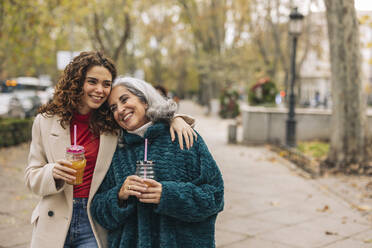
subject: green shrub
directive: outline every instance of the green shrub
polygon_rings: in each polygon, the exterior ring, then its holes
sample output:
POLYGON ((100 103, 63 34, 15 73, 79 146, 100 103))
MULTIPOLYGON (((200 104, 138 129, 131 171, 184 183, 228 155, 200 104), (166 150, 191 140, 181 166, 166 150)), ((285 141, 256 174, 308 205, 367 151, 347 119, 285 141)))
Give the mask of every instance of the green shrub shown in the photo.
POLYGON ((222 90, 219 98, 220 102, 220 109, 219 114, 221 118, 233 118, 237 117, 240 113, 240 109, 238 101, 239 101, 239 94, 237 90, 230 86, 228 86, 222 90))
POLYGON ((262 79, 261 79, 249 89, 248 96, 248 100, 251 105, 276 104, 275 103, 275 98, 278 92, 276 85, 270 80, 271 79, 267 77, 262 79))
POLYGON ((31 131, 33 120, 34 119, 0 119, 0 147, 7 147, 16 145, 30 140, 31 138, 31 131))

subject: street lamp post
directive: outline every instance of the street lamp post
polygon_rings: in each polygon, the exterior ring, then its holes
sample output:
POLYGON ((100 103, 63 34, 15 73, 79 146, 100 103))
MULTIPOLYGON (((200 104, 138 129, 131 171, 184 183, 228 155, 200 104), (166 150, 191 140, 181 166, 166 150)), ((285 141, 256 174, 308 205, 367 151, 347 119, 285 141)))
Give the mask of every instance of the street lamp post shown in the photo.
POLYGON ((289 25, 289 33, 292 37, 292 45, 291 68, 291 82, 290 86, 289 105, 288 118, 286 122, 286 145, 290 147, 296 147, 296 131, 295 108, 295 100, 294 87, 296 76, 296 49, 298 36, 301 34, 302 28, 302 24, 304 16, 298 12, 297 8, 294 8, 288 17, 290 18, 289 25))

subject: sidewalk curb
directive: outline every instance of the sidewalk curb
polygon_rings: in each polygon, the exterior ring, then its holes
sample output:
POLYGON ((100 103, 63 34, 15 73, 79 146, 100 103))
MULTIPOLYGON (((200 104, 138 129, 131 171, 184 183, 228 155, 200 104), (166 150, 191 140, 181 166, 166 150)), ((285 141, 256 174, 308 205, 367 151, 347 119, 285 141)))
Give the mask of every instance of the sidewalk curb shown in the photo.
POLYGON ((291 148, 278 144, 271 144, 268 146, 270 150, 278 154, 278 156, 284 159, 285 160, 289 161, 296 166, 301 170, 308 175, 308 177, 315 179, 321 177, 322 175, 320 168, 320 163, 314 159, 311 158, 307 156, 295 149, 291 148))

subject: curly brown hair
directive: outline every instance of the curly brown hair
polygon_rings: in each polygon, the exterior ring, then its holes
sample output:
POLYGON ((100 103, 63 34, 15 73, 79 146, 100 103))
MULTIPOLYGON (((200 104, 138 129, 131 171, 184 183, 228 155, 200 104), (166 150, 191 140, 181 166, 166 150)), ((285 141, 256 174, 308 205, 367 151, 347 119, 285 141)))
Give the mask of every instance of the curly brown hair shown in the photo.
MULTIPOLYGON (((74 113, 76 112, 84 94, 83 90, 83 86, 86 76, 87 71, 94 66, 103 66, 111 73, 113 82, 116 77, 117 72, 113 61, 98 51, 92 51, 88 52, 82 52, 71 61, 66 67, 60 79, 55 87, 55 92, 52 101, 44 105, 39 108, 39 113, 49 117, 54 116, 60 116, 60 123, 63 128, 70 124, 74 113)), ((117 125, 111 117, 111 113, 107 101, 105 101, 99 108, 93 111, 91 117, 89 125, 93 134, 97 136, 102 133, 108 133, 117 134, 117 125)))

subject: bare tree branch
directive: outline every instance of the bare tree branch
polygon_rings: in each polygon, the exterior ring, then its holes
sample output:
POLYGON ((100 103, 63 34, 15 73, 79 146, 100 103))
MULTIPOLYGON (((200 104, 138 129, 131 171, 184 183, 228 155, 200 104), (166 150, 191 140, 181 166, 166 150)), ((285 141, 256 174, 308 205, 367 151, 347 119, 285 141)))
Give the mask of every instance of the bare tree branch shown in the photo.
POLYGON ((113 55, 113 60, 116 61, 117 61, 118 58, 121 51, 124 47, 126 43, 130 36, 131 30, 131 23, 130 18, 128 13, 125 13, 125 19, 124 32, 122 37, 121 38, 119 45, 115 50, 114 54, 113 55))
MULTIPOLYGON (((94 50, 98 50, 97 46, 96 45, 95 37, 94 32, 90 32, 91 29, 89 28, 87 28, 87 32, 89 39, 91 42, 92 47, 94 50)), ((84 22, 86 27, 90 27, 89 22, 90 24, 89 17, 85 17, 84 20, 84 22)))
POLYGON ((105 49, 106 50, 101 37, 100 33, 99 29, 100 31, 99 22, 99 17, 97 13, 95 11, 94 14, 94 32, 95 36, 94 34, 96 40, 97 40, 100 47, 100 50, 105 53, 105 49))

